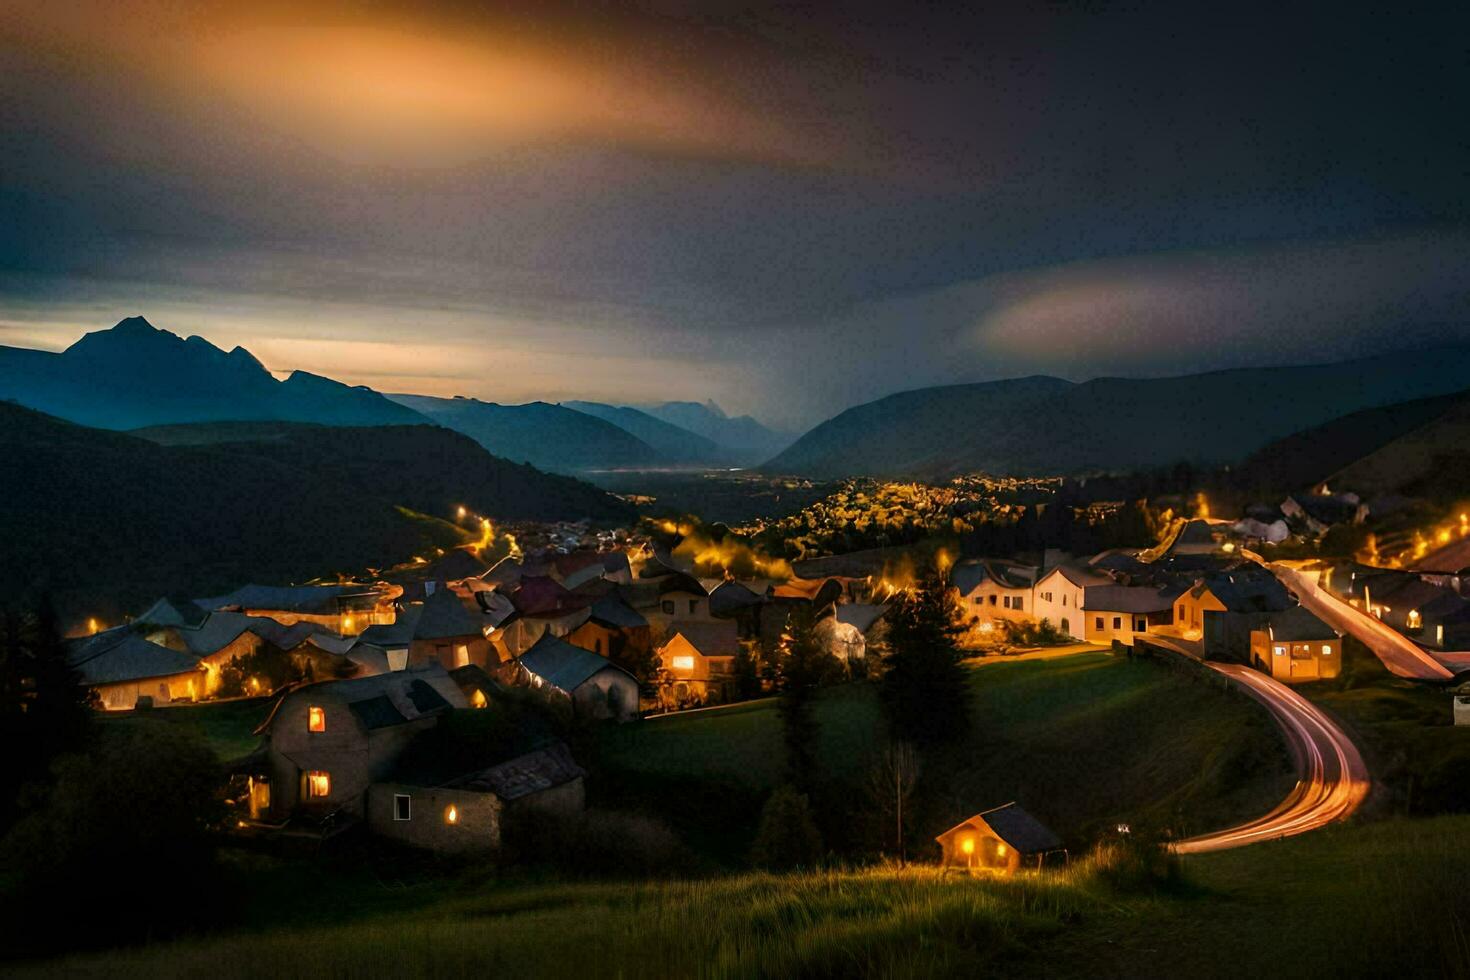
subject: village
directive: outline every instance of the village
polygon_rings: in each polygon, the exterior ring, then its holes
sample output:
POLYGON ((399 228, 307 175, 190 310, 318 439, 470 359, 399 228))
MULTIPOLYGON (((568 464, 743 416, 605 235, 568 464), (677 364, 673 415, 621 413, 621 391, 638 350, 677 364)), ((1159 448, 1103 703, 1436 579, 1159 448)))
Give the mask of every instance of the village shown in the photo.
MULTIPOLYGON (((569 728, 649 723, 649 719, 779 694, 780 663, 796 629, 806 632, 835 677, 864 679, 882 670, 890 609, 916 584, 916 554, 887 547, 796 562, 741 562, 772 574, 741 578, 719 565, 732 551, 682 536, 693 529, 665 520, 633 531, 572 524, 525 526, 496 538, 489 521, 460 509, 455 519, 482 534, 479 541, 385 571, 376 581, 290 586, 246 585, 214 598, 165 597, 128 622, 69 639, 65 659, 99 711, 115 715, 186 712, 240 700, 261 705, 253 750, 226 763, 231 832, 254 839, 325 839, 357 829, 410 846, 447 853, 496 851, 506 820, 576 815, 585 807, 584 768, 564 737, 569 728), (515 718, 489 738, 465 719, 478 713, 515 718)), ((1051 648, 1176 657, 1202 666, 1242 665, 1261 675, 1262 699, 1289 713, 1281 687, 1332 679, 1342 671, 1345 635, 1358 636, 1398 676, 1443 683, 1470 664, 1470 584, 1460 572, 1393 569, 1333 559, 1267 561, 1259 553, 1287 541, 1314 540, 1365 520, 1367 509, 1353 498, 1318 492, 1237 519, 1175 518, 1151 548, 954 559, 942 550, 932 556, 953 603, 955 630, 968 657, 994 658, 1051 648)), ((994 800, 1001 818, 972 817, 963 851, 951 832, 938 838, 944 864, 1011 869, 1061 852, 1054 834, 1010 800, 994 800)), ((1470 724, 1470 698, 1461 693, 1445 705, 1457 724, 1470 724)), ((1366 793, 1366 775, 1342 772, 1345 794, 1366 793)), ((1309 819, 1339 819, 1338 809, 1309 819)))

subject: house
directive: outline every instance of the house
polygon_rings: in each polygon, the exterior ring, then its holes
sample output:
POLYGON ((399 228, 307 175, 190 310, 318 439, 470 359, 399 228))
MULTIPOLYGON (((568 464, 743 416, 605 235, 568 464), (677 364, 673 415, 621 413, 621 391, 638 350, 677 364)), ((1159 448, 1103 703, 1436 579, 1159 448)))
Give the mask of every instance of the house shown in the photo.
POLYGON ((849 666, 865 660, 870 640, 877 642, 884 627, 883 619, 889 608, 886 604, 844 603, 830 608, 813 627, 813 634, 826 651, 849 666))
POLYGON ((1115 580, 1108 575, 1087 565, 1073 562, 1057 566, 1039 578, 1033 590, 1034 599, 1031 616, 1038 620, 1046 619, 1063 634, 1079 640, 1087 638, 1083 610, 1085 591, 1089 586, 1112 584, 1115 580))
POLYGON ((1034 586, 1041 570, 1036 566, 992 560, 978 560, 956 563, 950 573, 950 587, 957 592, 964 618, 978 621, 982 630, 989 621, 997 619, 1018 620, 1033 618, 1033 602, 1034 586))
POLYGON ((1086 640, 1091 643, 1110 644, 1115 641, 1131 646, 1137 636, 1172 623, 1174 600, 1181 590, 1175 587, 1135 586, 1110 584, 1085 586, 1083 601, 1083 617, 1086 640))
POLYGON ((781 583, 772 585, 764 603, 755 608, 761 649, 772 655, 779 648, 792 616, 806 616, 841 601, 847 589, 846 581, 835 576, 822 579, 807 579, 793 578, 781 583))
POLYGON ((242 767, 249 780, 249 806, 251 819, 278 824, 294 816, 323 817, 334 813, 362 817, 366 792, 372 783, 385 777, 416 735, 432 727, 443 714, 468 706, 460 688, 439 663, 430 663, 380 675, 306 685, 283 696, 256 732, 265 743, 242 767))
POLYGON ((1317 535, 1325 534, 1333 525, 1360 525, 1368 518, 1368 508, 1356 494, 1300 494, 1288 496, 1279 508, 1288 521, 1296 524, 1317 535))
POLYGON ((1296 602, 1272 573, 1253 565, 1244 565, 1227 571, 1211 573, 1195 580, 1192 586, 1176 596, 1173 623, 1157 632, 1200 644, 1200 652, 1206 657, 1239 661, 1249 645, 1249 634, 1270 614, 1291 608, 1296 602))
POLYGON ((206 675, 194 656, 153 643, 128 626, 121 626, 90 636, 65 642, 65 655, 68 666, 78 674, 82 685, 96 691, 100 708, 108 710, 131 710, 141 703, 156 704, 197 700, 205 695, 206 675))
POLYGON ((710 612, 714 618, 735 620, 740 637, 747 639, 759 638, 761 609, 773 584, 770 580, 740 580, 730 579, 721 583, 710 592, 710 612))
POLYGON ((1040 868, 1048 859, 1059 856, 1065 860, 1066 851, 1061 841, 1047 828, 1017 804, 1013 802, 976 814, 935 838, 942 850, 941 866, 946 868, 985 869, 1009 874, 1021 868, 1040 868))
POLYGON ((547 634, 517 660, 523 679, 535 688, 557 692, 568 700, 574 713, 580 717, 626 721, 637 716, 639 708, 638 681, 629 673, 604 657, 547 634))
POLYGON ((1416 575, 1405 575, 1392 578, 1370 578, 1364 587, 1365 600, 1370 613, 1421 644, 1442 650, 1458 650, 1470 645, 1470 602, 1452 589, 1416 575))
POLYGON ((1253 666, 1284 682, 1310 681, 1335 677, 1341 672, 1342 650, 1341 635, 1305 608, 1297 606, 1269 615, 1265 622, 1250 633, 1251 662, 1253 666))
POLYGON ((739 652, 738 631, 734 622, 717 620, 680 620, 671 625, 668 638, 656 651, 667 677, 665 694, 677 704, 690 697, 719 701, 724 700, 733 681, 734 658, 739 652))
POLYGON ((499 763, 446 781, 401 770, 369 787, 366 802, 366 820, 372 833, 413 846, 444 853, 495 851, 502 841, 505 820, 521 812, 542 817, 569 817, 581 813, 585 805, 584 771, 572 758, 566 745, 558 741, 499 763))
POLYGON ((301 622, 313 622, 341 635, 355 635, 370 626, 394 622, 393 600, 402 592, 396 587, 380 587, 357 585, 308 586, 281 587, 249 584, 226 595, 197 601, 198 605, 208 610, 241 612, 247 615, 267 617, 288 626, 301 622))
POLYGON ((566 642, 611 659, 629 661, 651 649, 651 628, 647 619, 627 604, 614 592, 595 601, 587 610, 585 620, 565 635, 566 642))
POLYGON ((498 665, 502 659, 486 636, 490 621, 477 603, 472 604, 462 599, 452 590, 439 583, 422 603, 410 605, 400 612, 393 623, 370 627, 361 634, 361 642, 384 649, 391 670, 401 670, 408 666, 434 662, 449 670, 469 664, 489 668, 498 665))
POLYGON ((695 577, 680 572, 659 577, 656 604, 642 611, 656 633, 666 637, 670 626, 675 620, 712 620, 708 593, 695 577))

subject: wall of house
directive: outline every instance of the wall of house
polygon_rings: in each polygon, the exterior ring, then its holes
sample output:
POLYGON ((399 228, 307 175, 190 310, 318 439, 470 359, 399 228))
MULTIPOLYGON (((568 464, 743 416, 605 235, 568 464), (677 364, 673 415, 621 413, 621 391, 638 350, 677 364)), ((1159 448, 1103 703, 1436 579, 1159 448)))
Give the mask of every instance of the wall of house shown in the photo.
POLYGON ((1033 618, 1033 592, 1032 588, 1014 589, 1004 587, 990 578, 982 582, 966 597, 962 597, 965 618, 976 617, 982 622, 988 619, 1022 620, 1033 618))
POLYGON ((1149 615, 1142 613, 1132 613, 1107 610, 1089 610, 1084 608, 1086 641, 1108 646, 1115 640, 1130 646, 1134 643, 1136 637, 1147 633, 1149 628, 1149 615))
POLYGON ((136 707, 139 697, 151 697, 155 706, 178 701, 194 701, 200 697, 205 686, 205 674, 201 671, 191 671, 177 675, 94 686, 93 690, 97 693, 101 707, 106 710, 130 710, 136 707))
POLYGON ((502 802, 493 793, 456 789, 432 789, 402 784, 378 782, 368 788, 365 801, 365 815, 369 829, 375 834, 413 846, 444 853, 468 853, 494 850, 500 845, 502 802), (398 794, 410 797, 409 820, 395 820, 396 810, 395 798, 398 794), (454 823, 447 819, 447 810, 454 806, 454 823))
POLYGON ((1178 632, 1190 639, 1203 638, 1206 624, 1206 612, 1227 612, 1225 605, 1207 589, 1203 589, 1198 597, 1192 594, 1193 590, 1187 591, 1174 600, 1175 614, 1173 625, 1178 632))
POLYGON ((1342 643, 1340 639, 1301 641, 1273 641, 1266 630, 1256 630, 1251 635, 1252 664, 1278 680, 1288 683, 1330 679, 1341 674, 1342 643))
POLYGON ((1083 604, 1084 590, 1058 573, 1044 579, 1033 589, 1034 599, 1032 615, 1036 620, 1046 619, 1059 630, 1076 639, 1085 639, 1085 627, 1083 621, 1083 604))
POLYGON ((640 611, 654 628, 661 630, 666 634, 670 624, 677 620, 711 620, 708 596, 682 591, 674 591, 660 596, 659 601, 651 606, 640 611))
POLYGON ((409 648, 409 664, 438 663, 448 671, 470 664, 487 669, 498 665, 500 661, 490 642, 482 634, 476 633, 463 636, 428 640, 413 639, 409 648), (463 647, 463 656, 459 649, 463 647))
POLYGON ((639 708, 639 695, 637 682, 629 675, 615 668, 607 668, 599 671, 572 692, 572 701, 574 709, 579 716, 596 719, 625 721, 637 716, 639 708))

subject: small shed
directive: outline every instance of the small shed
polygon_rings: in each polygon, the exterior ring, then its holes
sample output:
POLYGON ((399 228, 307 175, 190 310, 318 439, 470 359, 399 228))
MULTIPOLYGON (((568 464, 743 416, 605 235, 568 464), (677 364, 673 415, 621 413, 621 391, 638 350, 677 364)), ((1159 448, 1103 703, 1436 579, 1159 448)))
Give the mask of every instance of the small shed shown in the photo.
POLYGON ((1039 868, 1052 856, 1066 856, 1063 844, 1051 831, 1016 803, 1012 802, 974 815, 935 838, 942 848, 942 866, 964 868, 968 870, 980 868, 1009 873, 1022 867, 1039 868))

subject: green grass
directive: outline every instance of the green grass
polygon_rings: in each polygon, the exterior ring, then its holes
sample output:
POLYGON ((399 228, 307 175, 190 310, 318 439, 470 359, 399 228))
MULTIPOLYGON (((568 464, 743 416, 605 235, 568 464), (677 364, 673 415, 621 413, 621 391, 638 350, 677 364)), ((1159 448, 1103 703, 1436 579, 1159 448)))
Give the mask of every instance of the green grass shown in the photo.
POLYGON ((1232 852, 1190 858, 1177 884, 1140 876, 1117 855, 1079 861, 1059 872, 1005 879, 943 875, 931 868, 838 870, 777 876, 759 873, 676 882, 534 883, 497 880, 487 872, 462 872, 433 886, 369 880, 361 868, 336 881, 327 874, 302 883, 298 868, 259 892, 258 901, 285 901, 297 915, 292 924, 29 965, 37 975, 180 976, 436 976, 494 972, 523 977, 706 976, 906 977, 1004 975, 1060 977, 1189 976, 1456 976, 1470 960, 1470 858, 1462 844, 1470 833, 1470 817, 1347 826, 1232 852), (341 900, 351 895, 360 914, 344 918, 341 900), (300 887, 314 904, 285 893, 300 887))
MULTIPOLYGON (((1255 703, 1152 662, 1119 660, 1106 654, 1081 654, 1057 659, 989 662, 974 666, 970 674, 975 708, 975 729, 965 743, 928 760, 912 823, 919 846, 970 813, 1017 799, 1074 846, 1084 847, 1102 830, 1119 822, 1182 835, 1217 828, 1265 812, 1282 798, 1293 783, 1279 731, 1255 703)), ((665 819, 692 845, 728 865, 738 864, 746 851, 765 795, 784 778, 784 751, 774 699, 729 708, 655 720, 607 732, 598 748, 595 785, 620 806, 648 809, 665 819)), ((872 808, 865 794, 866 775, 881 737, 881 716, 874 689, 855 683, 830 690, 819 702, 820 810, 835 815, 826 829, 848 851, 862 849, 872 808)))
POLYGON ((172 706, 117 714, 103 714, 99 716, 104 726, 128 726, 145 722, 161 722, 193 732, 211 748, 221 761, 230 761, 249 754, 260 741, 252 732, 268 715, 273 699, 268 697, 172 706))

